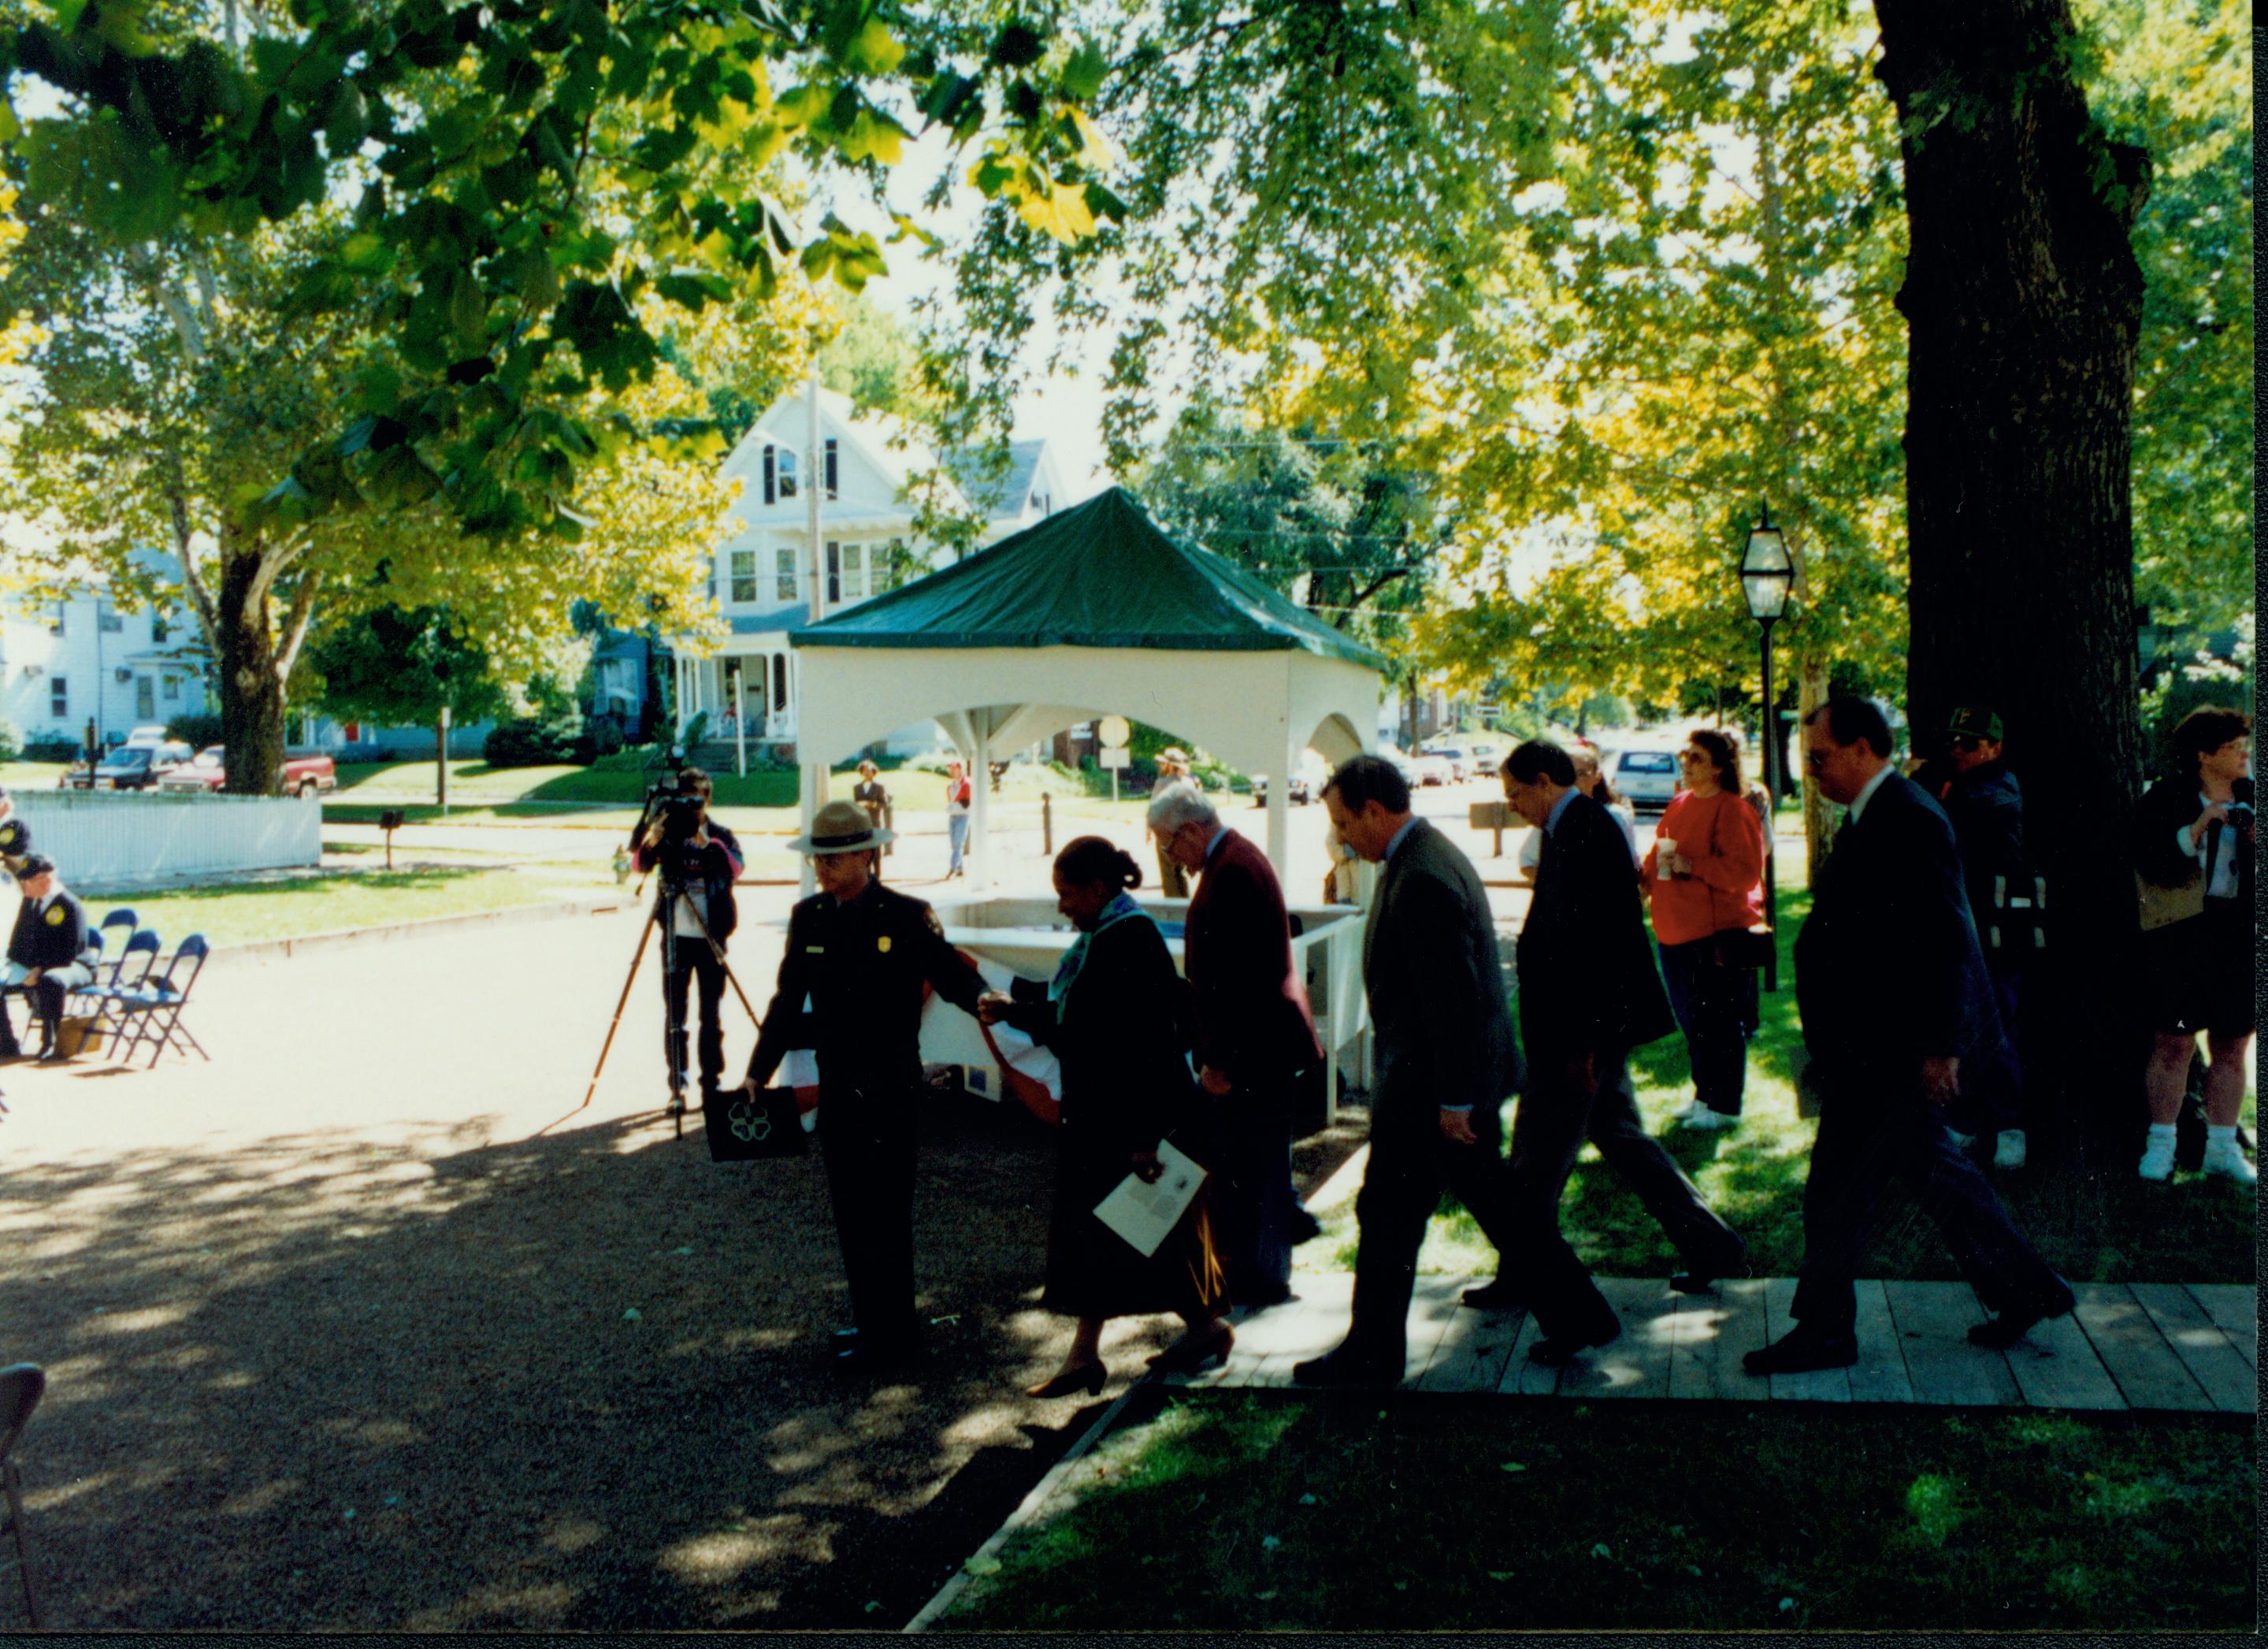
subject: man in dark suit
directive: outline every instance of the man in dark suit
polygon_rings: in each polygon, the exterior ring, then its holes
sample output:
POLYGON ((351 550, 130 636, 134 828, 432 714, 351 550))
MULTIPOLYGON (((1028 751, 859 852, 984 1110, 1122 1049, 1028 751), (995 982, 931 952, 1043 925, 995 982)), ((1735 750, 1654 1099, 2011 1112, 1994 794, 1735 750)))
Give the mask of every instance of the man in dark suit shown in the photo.
POLYGON ((1640 1120, 1627 1063, 1631 1049, 1669 1034, 1676 1027, 1655 965, 1626 840, 1610 813, 1577 788, 1572 759, 1557 745, 1532 740, 1513 749, 1501 769, 1507 800, 1543 837, 1535 894, 1517 946, 1521 1027, 1532 1067, 1514 1123, 1513 1172, 1527 1271, 1520 1284, 1505 1276, 1467 1298, 1482 1307, 1513 1304, 1523 1294, 1543 1333, 1529 1352, 1539 1362, 1559 1362, 1620 1334, 1618 1319, 1557 1227, 1558 1201, 1586 1137, 1669 1234, 1689 1268, 1671 1279, 1685 1292, 1700 1292, 1717 1276, 1742 1268, 1745 1243, 1714 1211, 1640 1120))
POLYGON ((1212 1137, 1217 1160, 1216 1233, 1231 1299, 1239 1306, 1263 1306, 1289 1299, 1292 1248, 1316 1227, 1298 1201, 1290 1170, 1296 1080, 1322 1056, 1303 982, 1294 970, 1285 903, 1272 866, 1259 846, 1221 822, 1212 804, 1185 781, 1162 789, 1149 805, 1146 818, 1161 855, 1200 878, 1186 915, 1184 972, 1190 988, 1200 1086, 1212 1100, 1212 1137))
POLYGON ((2073 1293, 2016 1229, 1986 1180, 1949 1136, 1942 1115, 1959 1093, 1962 1065, 1995 1048, 2000 1031, 1950 825, 1938 804, 1890 766, 1891 736, 1881 710, 1867 699, 1837 696, 1806 718, 1806 762, 1822 794, 1851 813, 1815 881, 1812 908, 1794 946, 1798 1003, 1822 1112, 1804 1199, 1805 1255, 1791 1310, 1796 1325, 1783 1339, 1743 1358, 1750 1373, 1769 1373, 1847 1366, 1857 1360, 1855 1281, 1881 1189, 1893 1173, 1911 1183, 1979 1297, 1999 1316, 1969 1331, 1976 1343, 2005 1349, 2038 1321, 2070 1311, 2073 1293))
POLYGON ((1339 1348, 1294 1367, 1293 1379, 1307 1385, 1396 1384, 1404 1372, 1407 1316, 1419 1247, 1444 1186, 1454 1193, 1502 1254, 1513 1233, 1506 1165, 1501 1155, 1501 1103, 1520 1083, 1521 1065, 1484 887, 1467 858, 1432 825, 1412 815, 1407 781, 1383 757, 1359 755, 1339 766, 1324 791, 1325 806, 1340 839, 1365 860, 1383 865, 1366 927, 1363 968, 1375 1049, 1368 1161, 1356 1207, 1359 1233, 1351 1327, 1339 1348))
POLYGON ((894 1366, 918 1349, 912 1237, 917 1152, 917 1102, 922 1086, 919 1033, 925 984, 972 1016, 985 989, 978 973, 949 945, 931 907, 878 880, 880 850, 891 838, 855 802, 839 801, 818 809, 809 836, 791 842, 792 850, 813 857, 821 892, 792 907, 776 993, 764 1014, 745 1085, 751 1093, 764 1087, 791 1048, 814 1048, 820 1078, 819 1134, 856 1324, 836 1359, 847 1372, 894 1366))
MULTIPOLYGON (((24 994, 30 1001, 44 1032, 43 1063, 62 1059, 56 1033, 68 992, 92 983, 92 968, 83 957, 91 942, 83 903, 62 884, 52 860, 36 852, 26 855, 17 878, 23 897, 8 946, 4 972, 0 972, 0 992, 24 994)), ((19 1056, 21 1052, 2 996, 0 999, 0 1057, 19 1056)))

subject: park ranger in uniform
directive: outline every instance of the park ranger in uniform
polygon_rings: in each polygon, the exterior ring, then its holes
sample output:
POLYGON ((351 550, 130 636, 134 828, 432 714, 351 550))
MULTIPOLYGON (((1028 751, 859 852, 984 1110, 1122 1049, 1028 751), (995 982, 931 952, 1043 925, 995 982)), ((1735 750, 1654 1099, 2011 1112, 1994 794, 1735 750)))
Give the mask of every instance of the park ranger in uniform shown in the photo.
POLYGON ((880 849, 893 838, 855 803, 844 801, 819 808, 809 836, 792 842, 793 850, 813 857, 820 893, 793 906, 775 995, 764 1016, 747 1078, 751 1092, 765 1086, 791 1048, 813 1048, 820 1068, 819 1132, 856 1326, 836 1360, 850 1372, 887 1367, 917 1351, 911 1225, 917 1144, 917 1103, 923 1082, 918 1042, 924 983, 972 1015, 986 988, 976 969, 953 949, 928 904, 882 885, 877 878, 880 849))

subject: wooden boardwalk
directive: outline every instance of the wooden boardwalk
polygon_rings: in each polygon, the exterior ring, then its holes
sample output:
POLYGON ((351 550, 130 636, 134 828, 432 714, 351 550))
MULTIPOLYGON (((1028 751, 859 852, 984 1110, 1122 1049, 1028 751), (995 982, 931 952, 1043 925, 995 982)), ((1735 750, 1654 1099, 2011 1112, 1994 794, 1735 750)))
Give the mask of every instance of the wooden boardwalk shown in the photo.
MULTIPOLYGON (((1680 1296, 1658 1279, 1598 1278, 1624 1322, 1622 1336, 1557 1370, 1528 1360, 1536 1326, 1522 1312, 1485 1313, 1461 1307, 1458 1295, 1474 1278, 1420 1277, 1410 1310, 1403 1390, 1545 1397, 1726 1399, 1755 1402, 1890 1402, 2104 1410, 2137 1409, 2256 1413, 2256 1290, 2243 1285, 2080 1284, 2075 1312, 2040 1325, 2007 1353, 1972 1346, 1964 1331, 1986 1315, 1965 1283, 1866 1281, 1859 1284, 1859 1363, 1850 1368, 1762 1378, 1745 1373, 1742 1355, 1787 1332, 1793 1279, 1758 1278, 1722 1282, 1711 1295, 1680 1296)), ((1245 1318, 1227 1366, 1169 1382, 1205 1387, 1290 1387, 1292 1365, 1335 1346, 1345 1334, 1352 1278, 1331 1275, 1294 1277, 1298 1299, 1245 1318)))

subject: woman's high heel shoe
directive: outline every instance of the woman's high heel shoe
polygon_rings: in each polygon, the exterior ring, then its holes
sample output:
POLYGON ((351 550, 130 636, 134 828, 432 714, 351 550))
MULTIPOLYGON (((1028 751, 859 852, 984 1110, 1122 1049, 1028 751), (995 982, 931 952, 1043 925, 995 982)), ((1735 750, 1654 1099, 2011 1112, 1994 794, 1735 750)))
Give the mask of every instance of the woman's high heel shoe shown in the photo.
POLYGON ((1107 1377, 1107 1368, 1101 1361, 1096 1360, 1074 1368, 1064 1370, 1037 1386, 1027 1388, 1027 1395, 1037 1399, 1054 1399, 1076 1394, 1092 1396, 1101 1394, 1107 1377))
POLYGON ((1196 1373, 1217 1360, 1225 1364, 1234 1343, 1233 1329, 1225 1321, 1216 1321, 1205 1334, 1186 1334, 1155 1358, 1154 1366, 1161 1373, 1196 1373))

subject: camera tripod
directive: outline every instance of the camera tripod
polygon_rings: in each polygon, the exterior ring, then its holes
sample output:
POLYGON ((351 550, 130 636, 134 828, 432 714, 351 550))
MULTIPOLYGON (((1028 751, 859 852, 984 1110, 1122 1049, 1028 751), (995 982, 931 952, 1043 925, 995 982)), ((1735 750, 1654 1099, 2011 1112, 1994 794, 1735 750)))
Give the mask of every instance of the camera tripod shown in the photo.
MULTIPOLYGON (((658 926, 662 933, 663 964, 666 976, 673 970, 679 936, 674 932, 674 915, 681 899, 701 931, 701 936, 754 1024, 761 1030, 761 1021, 698 908, 691 903, 682 876, 663 870, 659 893, 641 929, 641 936, 585 1095, 574 1110, 537 1132, 543 1133, 587 1108, 593 1100, 650 939, 658 926)), ((670 1015, 666 1035, 670 1067, 671 1099, 665 1113, 672 1119, 676 1137, 681 1138, 685 1107, 681 1044, 687 1039, 688 1028, 674 1011, 665 1009, 670 1015)))

